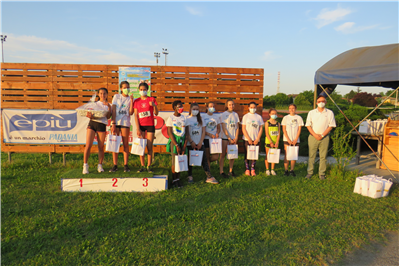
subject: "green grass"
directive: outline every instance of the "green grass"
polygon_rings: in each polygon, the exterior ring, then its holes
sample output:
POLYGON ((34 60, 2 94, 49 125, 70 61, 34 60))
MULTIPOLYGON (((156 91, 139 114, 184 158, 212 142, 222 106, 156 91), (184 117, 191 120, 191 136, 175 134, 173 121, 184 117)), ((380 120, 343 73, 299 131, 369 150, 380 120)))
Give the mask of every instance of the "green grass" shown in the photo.
MULTIPOLYGON (((54 155, 52 165, 48 165, 48 156, 41 154, 13 154, 13 163, 8 163, 6 154, 2 153, 2 210, 2 265, 324 265, 338 262, 348 252, 373 241, 382 241, 386 232, 398 229, 399 214, 399 192, 397 184, 393 186, 387 198, 373 199, 353 193, 354 181, 358 173, 348 172, 343 176, 330 176, 322 182, 315 175, 310 181, 303 178, 306 173, 306 165, 298 164, 296 168, 297 177, 283 177, 282 162, 276 167, 278 176, 267 177, 263 174, 252 177, 244 177, 243 155, 235 164, 235 171, 239 176, 232 179, 221 179, 219 185, 206 184, 203 172, 197 167, 194 171, 195 184, 189 185, 183 181, 185 187, 156 193, 66 193, 60 192, 60 178, 72 169, 77 177, 82 168, 82 155, 68 155, 66 167, 62 166, 61 155, 54 155)), ((154 168, 169 171, 170 155, 156 155, 154 168)), ((139 168, 138 159, 132 156, 129 166, 139 168)), ((107 153, 104 168, 111 168, 111 158, 107 153)), ((265 167, 262 158, 257 165, 258 170, 264 173, 265 167)), ((96 156, 92 156, 89 162, 93 168, 96 164, 96 156)), ((212 172, 217 174, 217 165, 212 164, 212 172)), ((184 181, 187 174, 182 174, 184 181)))

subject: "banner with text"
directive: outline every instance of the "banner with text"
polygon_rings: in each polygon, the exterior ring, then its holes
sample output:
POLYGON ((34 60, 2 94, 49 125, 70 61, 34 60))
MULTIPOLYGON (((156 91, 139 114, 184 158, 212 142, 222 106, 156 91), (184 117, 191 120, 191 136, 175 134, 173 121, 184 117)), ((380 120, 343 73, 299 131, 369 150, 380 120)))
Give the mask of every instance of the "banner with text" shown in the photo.
MULTIPOLYGON (((133 95, 134 98, 139 98, 140 96, 139 92, 138 85, 143 82, 147 83, 149 85, 149 89, 147 93, 148 96, 151 96, 151 68, 149 67, 119 67, 119 84, 123 81, 127 81, 130 85, 129 95, 133 95)), ((120 87, 119 89, 119 93, 121 93, 120 87)))

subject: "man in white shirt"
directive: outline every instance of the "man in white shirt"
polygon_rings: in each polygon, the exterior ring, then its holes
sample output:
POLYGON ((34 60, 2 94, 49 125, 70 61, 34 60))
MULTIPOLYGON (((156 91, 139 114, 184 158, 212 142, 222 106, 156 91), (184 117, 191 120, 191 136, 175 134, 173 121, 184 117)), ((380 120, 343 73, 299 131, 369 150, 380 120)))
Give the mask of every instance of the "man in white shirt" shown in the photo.
POLYGON ((306 178, 310 179, 313 174, 315 157, 318 149, 319 151, 320 162, 319 171, 319 178, 324 181, 325 177, 326 165, 326 160, 328 149, 330 139, 328 135, 334 126, 336 127, 335 117, 333 112, 325 107, 326 103, 326 98, 323 96, 319 96, 317 100, 317 108, 309 112, 306 121, 306 126, 310 134, 308 138, 309 152, 309 156, 307 173, 306 178))

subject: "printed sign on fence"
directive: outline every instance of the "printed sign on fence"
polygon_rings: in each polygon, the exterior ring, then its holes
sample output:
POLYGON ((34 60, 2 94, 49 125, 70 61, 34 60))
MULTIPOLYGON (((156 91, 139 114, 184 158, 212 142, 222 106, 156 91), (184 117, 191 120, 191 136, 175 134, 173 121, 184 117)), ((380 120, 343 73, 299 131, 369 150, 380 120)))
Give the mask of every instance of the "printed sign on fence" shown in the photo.
MULTIPOLYGON (((134 98, 139 98, 140 96, 138 86, 141 82, 145 82, 149 85, 149 89, 147 93, 147 96, 151 96, 151 68, 149 67, 119 67, 119 84, 123 81, 127 81, 129 83, 130 87, 129 95, 133 95, 134 98)), ((120 88, 119 89, 119 93, 121 93, 120 88)))

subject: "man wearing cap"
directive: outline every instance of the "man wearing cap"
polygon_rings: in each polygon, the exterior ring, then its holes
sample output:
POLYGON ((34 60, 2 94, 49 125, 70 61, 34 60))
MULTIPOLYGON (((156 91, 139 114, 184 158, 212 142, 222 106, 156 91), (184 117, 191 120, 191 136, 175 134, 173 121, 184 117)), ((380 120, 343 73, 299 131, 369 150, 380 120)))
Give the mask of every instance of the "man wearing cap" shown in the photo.
POLYGON ((307 173, 306 178, 310 179, 313 174, 315 157, 318 149, 319 151, 320 162, 319 173, 319 178, 324 181, 325 177, 326 165, 326 160, 330 137, 329 139, 329 134, 333 127, 336 127, 335 117, 333 112, 325 107, 326 103, 326 98, 323 96, 318 96, 317 101, 317 108, 309 112, 307 117, 305 126, 306 126, 310 134, 308 138, 309 152, 309 156, 307 173))

